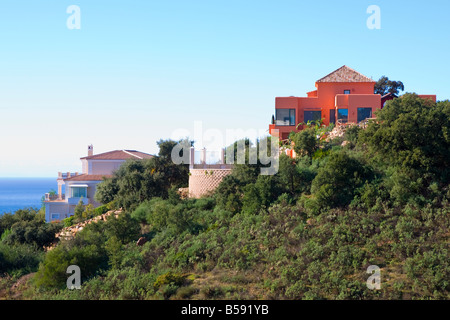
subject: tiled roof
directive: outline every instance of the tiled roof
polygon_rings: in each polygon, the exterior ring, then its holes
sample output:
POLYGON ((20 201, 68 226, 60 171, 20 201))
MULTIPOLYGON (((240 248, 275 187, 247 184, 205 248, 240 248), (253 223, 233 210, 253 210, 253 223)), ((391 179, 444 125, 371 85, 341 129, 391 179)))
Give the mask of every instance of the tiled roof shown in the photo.
POLYGON ((350 68, 345 65, 340 68, 336 70, 324 77, 318 80, 316 81, 320 83, 327 82, 375 82, 375 81, 350 68))
POLYGON ((65 181, 102 181, 104 177, 107 178, 109 178, 113 176, 111 175, 94 175, 83 174, 75 176, 64 180, 65 181))
POLYGON ((393 93, 389 93, 385 94, 385 95, 381 97, 381 99, 386 98, 391 96, 395 98, 399 97, 395 94, 393 93))
POLYGON ((115 150, 108 152, 99 154, 85 157, 84 157, 80 159, 95 160, 118 160, 139 159, 149 159, 153 157, 153 155, 148 154, 134 150, 115 150))

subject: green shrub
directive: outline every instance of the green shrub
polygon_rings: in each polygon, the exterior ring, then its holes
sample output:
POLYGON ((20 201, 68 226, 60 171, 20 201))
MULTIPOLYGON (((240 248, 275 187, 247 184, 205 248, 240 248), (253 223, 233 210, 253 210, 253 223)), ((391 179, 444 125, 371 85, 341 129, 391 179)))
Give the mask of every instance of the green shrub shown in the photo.
POLYGON ((367 181, 372 179, 372 174, 371 169, 365 166, 356 159, 341 151, 336 153, 331 154, 325 165, 319 169, 317 175, 312 182, 311 191, 315 196, 320 207, 323 208, 336 207, 348 205, 355 196, 355 191, 367 181))
POLYGON ((44 252, 38 249, 34 246, 27 244, 16 244, 10 245, 0 242, 0 275, 6 273, 15 276, 20 276, 32 272, 34 272, 38 269, 39 263, 43 260, 44 252))
POLYGON ((173 271, 168 271, 168 272, 157 277, 155 282, 154 282, 153 286, 157 289, 164 285, 168 285, 173 284, 171 285, 181 286, 185 281, 186 277, 187 276, 182 274, 171 272, 173 271))
POLYGON ((75 225, 75 216, 70 216, 70 217, 63 219, 64 228, 65 227, 69 227, 73 225, 74 223, 75 225))
POLYGON ((311 128, 304 129, 296 133, 290 134, 290 138, 294 143, 294 150, 299 156, 306 155, 311 157, 315 151, 318 147, 318 141, 315 128, 311 127, 311 128))
POLYGON ((111 210, 109 205, 104 205, 100 206, 94 209, 94 215, 97 216, 101 215, 109 211, 110 210, 111 210))

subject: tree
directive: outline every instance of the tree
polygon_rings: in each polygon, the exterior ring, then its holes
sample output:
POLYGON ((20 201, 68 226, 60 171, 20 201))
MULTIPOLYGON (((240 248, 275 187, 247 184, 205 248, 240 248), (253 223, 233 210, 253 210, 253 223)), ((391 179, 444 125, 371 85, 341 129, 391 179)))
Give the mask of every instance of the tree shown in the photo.
POLYGON ((35 245, 39 248, 46 246, 53 242, 56 233, 62 228, 62 224, 58 223, 46 223, 44 218, 38 214, 36 210, 30 209, 21 209, 23 210, 18 210, 13 214, 5 214, 0 217, 0 233, 2 241, 8 245, 25 244, 35 245))
POLYGON ((158 156, 150 159, 140 160, 129 160, 120 166, 118 170, 114 172, 113 177, 106 179, 98 185, 95 199, 102 203, 108 203, 114 200, 118 207, 133 210, 141 203, 154 197, 168 198, 170 189, 184 187, 188 184, 188 175, 189 169, 188 164, 175 164, 171 158, 171 154, 173 147, 184 140, 178 142, 171 140, 161 140, 157 143, 160 149, 158 156))
POLYGON ((389 93, 396 94, 398 94, 400 90, 404 92, 404 86, 402 82, 400 81, 395 81, 389 80, 389 78, 385 76, 382 76, 377 82, 375 85, 374 89, 374 93, 383 96, 389 93))
POLYGON ((275 175, 259 175, 255 183, 249 184, 244 187, 244 193, 242 203, 242 212, 249 214, 257 214, 261 208, 268 208, 272 203, 276 201, 279 196, 285 191, 285 186, 280 183, 279 174, 275 175))
POLYGON ((377 112, 377 121, 370 122, 367 129, 360 132, 361 140, 367 147, 372 159, 385 163, 390 166, 416 171, 420 174, 432 175, 447 183, 450 175, 450 101, 435 103, 431 101, 422 99, 415 94, 405 94, 399 99, 395 99, 385 108, 377 112))
POLYGON ((246 185, 232 174, 229 175, 225 176, 215 191, 215 196, 216 202, 218 206, 227 210, 234 214, 240 212, 242 208, 243 187, 246 185))
POLYGON ((138 239, 140 232, 140 227, 139 223, 136 219, 132 218, 130 213, 124 212, 117 216, 111 215, 107 220, 105 227, 105 232, 108 238, 115 237, 119 240, 124 244, 138 239))
POLYGON ((329 207, 336 207, 348 205, 354 197, 356 189, 362 186, 366 181, 371 179, 372 173, 370 169, 366 167, 358 160, 350 156, 344 151, 332 153, 324 166, 319 169, 317 175, 312 182, 311 191, 315 196, 320 207, 324 208, 329 207))
POLYGON ((294 143, 294 148, 295 152, 299 155, 307 155, 311 158, 316 149, 317 151, 318 144, 318 140, 316 136, 316 132, 315 128, 311 127, 296 133, 291 133, 291 138, 294 143))
POLYGON ((105 244, 105 248, 108 254, 109 258, 109 264, 110 264, 112 268, 118 268, 122 259, 124 254, 122 242, 114 235, 108 239, 105 244))
POLYGON ((83 204, 82 198, 81 198, 78 203, 75 207, 74 212, 74 216, 77 221, 81 221, 83 218, 83 213, 85 209, 84 205, 83 204))
POLYGON ((277 174, 280 182, 284 187, 285 191, 289 193, 292 197, 299 189, 300 184, 302 183, 301 179, 301 175, 297 169, 297 160, 291 158, 285 154, 281 154, 279 160, 280 165, 279 166, 279 170, 277 174))
POLYGON ((119 189, 117 182, 117 177, 113 177, 111 178, 103 178, 103 181, 97 185, 96 192, 94 196, 94 198, 97 202, 105 204, 113 201, 116 194, 118 193, 119 189))

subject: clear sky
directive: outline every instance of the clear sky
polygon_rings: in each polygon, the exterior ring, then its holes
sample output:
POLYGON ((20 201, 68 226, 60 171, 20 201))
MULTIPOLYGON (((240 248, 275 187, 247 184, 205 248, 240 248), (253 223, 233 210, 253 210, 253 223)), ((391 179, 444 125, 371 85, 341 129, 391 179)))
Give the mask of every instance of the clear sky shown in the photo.
POLYGON ((87 154, 87 145, 93 143, 95 153, 119 149, 134 149, 154 154, 158 152, 156 141, 169 138, 181 129, 194 132, 194 121, 202 121, 203 130, 250 129, 267 131, 274 109, 275 96, 303 96, 314 88, 315 81, 345 64, 376 81, 382 74, 405 83, 405 91, 437 95, 438 100, 449 100, 450 1, 319 0, 315 1, 251 0, 165 1, 111 0, 0 0, 0 176, 56 176, 58 171, 82 171, 79 158, 87 154), (370 16, 366 11, 370 5, 378 5, 381 11, 381 29, 369 29, 365 23, 370 16), (72 4, 80 7, 80 29, 68 29, 66 22, 70 15, 65 11, 72 4))

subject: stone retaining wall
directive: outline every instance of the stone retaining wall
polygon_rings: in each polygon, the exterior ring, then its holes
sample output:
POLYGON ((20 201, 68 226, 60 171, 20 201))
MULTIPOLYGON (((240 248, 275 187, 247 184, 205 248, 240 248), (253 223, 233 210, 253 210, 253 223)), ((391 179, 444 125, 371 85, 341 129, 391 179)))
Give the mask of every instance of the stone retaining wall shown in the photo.
POLYGON ((199 198, 211 194, 218 186, 224 177, 230 174, 232 170, 231 168, 227 169, 194 169, 190 168, 189 185, 189 197, 194 198, 199 198))

